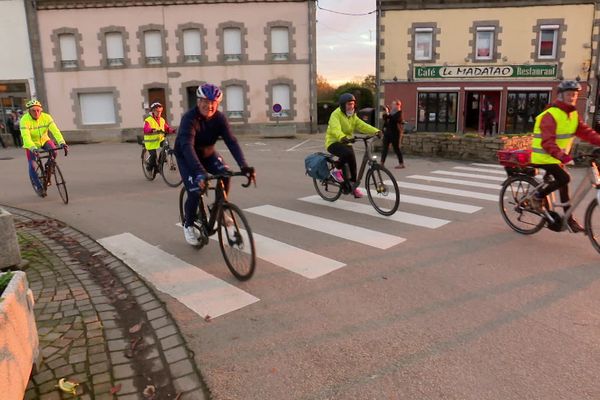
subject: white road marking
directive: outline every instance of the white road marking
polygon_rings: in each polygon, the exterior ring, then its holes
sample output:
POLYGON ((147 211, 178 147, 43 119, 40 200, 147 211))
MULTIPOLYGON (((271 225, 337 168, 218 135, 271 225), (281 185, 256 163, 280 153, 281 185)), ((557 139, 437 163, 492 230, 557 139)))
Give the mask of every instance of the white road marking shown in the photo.
POLYGON ((301 146, 305 143, 309 142, 312 139, 308 139, 304 141, 286 150, 287 151, 293 151, 297 148, 301 146))
POLYGON ((384 216, 376 212, 371 205, 367 205, 361 203, 342 200, 338 200, 334 202, 329 202, 324 200, 317 195, 314 195, 298 199, 310 203, 317 204, 343 210, 353 212, 364 214, 398 222, 434 229, 449 223, 451 221, 409 213, 398 211, 390 216, 384 216))
MULTIPOLYGON (((455 189, 448 188, 437 186, 418 184, 409 182, 399 181, 398 180, 398 184, 401 189, 407 189, 418 190, 437 193, 457 196, 483 200, 498 202, 498 195, 495 195, 477 192, 455 189)), ((401 202, 403 197, 401 193, 401 202)))
POLYGON ((129 233, 123 233, 118 235, 108 237, 98 240, 101 244, 161 291, 173 297, 201 316, 214 318, 244 307, 259 301, 259 299, 229 284, 174 256, 169 254, 129 233))
POLYGON ((502 182, 507 179, 505 177, 497 176, 493 176, 478 174, 458 172, 441 170, 435 170, 430 173, 452 176, 463 177, 475 179, 488 180, 502 182))
POLYGON ((469 205, 465 204, 445 201, 428 198, 414 196, 403 194, 401 194, 400 199, 401 203, 415 204, 428 207, 449 210, 464 213, 473 213, 482 209, 482 207, 469 205))
POLYGON ((501 170, 497 169, 487 168, 479 168, 460 166, 456 166, 452 168, 454 169, 467 171, 478 172, 482 172, 494 174, 502 175, 506 178, 506 173, 503 166, 501 170))
POLYGON ((504 171, 504 166, 503 166, 499 164, 495 164, 479 163, 471 163, 471 165, 478 166, 495 169, 500 169, 504 171))
POLYGON ((411 175, 406 177, 408 178, 422 180, 433 182, 440 182, 444 183, 460 185, 469 186, 473 186, 481 188, 496 189, 498 190, 502 187, 498 184, 490 184, 478 182, 470 181, 455 179, 435 177, 431 176, 419 175, 411 175))
POLYGON ((264 205, 245 209, 244 211, 287 223, 296 225, 334 236, 339 237, 381 249, 387 249, 406 240, 403 238, 399 237, 327 219, 277 207, 270 205, 264 205))
POLYGON ((346 264, 337 261, 287 244, 253 232, 257 256, 266 261, 310 279, 314 279, 320 277, 345 266, 346 264))

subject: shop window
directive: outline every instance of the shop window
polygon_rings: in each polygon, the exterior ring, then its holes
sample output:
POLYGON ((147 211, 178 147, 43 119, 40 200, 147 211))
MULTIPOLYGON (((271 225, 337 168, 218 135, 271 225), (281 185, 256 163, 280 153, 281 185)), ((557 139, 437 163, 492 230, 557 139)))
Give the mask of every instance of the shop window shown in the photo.
POLYGON ((512 91, 508 93, 505 133, 532 133, 535 122, 535 118, 543 111, 550 100, 550 92, 520 92, 512 91))
POLYGON ((553 25, 547 26, 542 25, 540 28, 539 40, 538 49, 538 57, 541 59, 555 59, 556 57, 557 42, 558 36, 558 31, 559 25, 553 25))
POLYGON ((425 61, 432 60, 433 36, 433 28, 416 28, 414 36, 414 57, 416 61, 425 61))
POLYGON ((418 99, 417 130, 423 132, 456 132, 456 121, 458 93, 454 92, 419 92, 418 99))
POLYGON ((494 45, 495 27, 477 27, 476 36, 476 51, 475 58, 478 60, 492 60, 494 57, 493 53, 494 49, 494 45))

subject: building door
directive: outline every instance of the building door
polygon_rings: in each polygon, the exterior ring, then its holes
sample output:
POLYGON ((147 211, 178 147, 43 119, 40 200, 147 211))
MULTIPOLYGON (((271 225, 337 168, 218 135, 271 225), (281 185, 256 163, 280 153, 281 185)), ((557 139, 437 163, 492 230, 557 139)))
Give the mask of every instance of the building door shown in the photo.
POLYGON ((480 92, 466 91, 466 101, 464 110, 465 118, 464 132, 472 132, 483 133, 485 124, 484 111, 488 110, 490 106, 495 113, 495 118, 496 128, 493 133, 496 134, 498 130, 497 126, 499 114, 498 114, 500 102, 500 91, 490 91, 480 92))
POLYGON ((149 88, 148 91, 148 106, 155 102, 160 102, 163 106, 163 111, 162 116, 166 121, 168 113, 166 102, 165 89, 161 88, 149 88))
POLYGON ((196 106, 197 102, 197 91, 198 87, 196 86, 190 86, 186 88, 187 100, 187 109, 184 111, 187 112, 187 110, 191 109, 196 106))
POLYGON ((528 133, 533 131, 536 116, 544 110, 550 99, 550 92, 512 91, 508 92, 506 122, 505 133, 528 133))

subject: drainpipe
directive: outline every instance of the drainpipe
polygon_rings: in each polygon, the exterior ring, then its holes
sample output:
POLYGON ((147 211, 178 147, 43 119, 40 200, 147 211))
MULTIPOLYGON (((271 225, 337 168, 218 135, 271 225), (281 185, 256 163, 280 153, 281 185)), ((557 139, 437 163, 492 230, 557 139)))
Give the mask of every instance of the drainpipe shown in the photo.
POLYGON ((316 75, 314 63, 316 59, 315 55, 316 49, 316 28, 312 20, 316 20, 316 0, 309 0, 307 4, 308 6, 308 25, 309 47, 308 55, 309 71, 309 115, 309 133, 315 133, 315 121, 317 113, 316 89, 316 75))

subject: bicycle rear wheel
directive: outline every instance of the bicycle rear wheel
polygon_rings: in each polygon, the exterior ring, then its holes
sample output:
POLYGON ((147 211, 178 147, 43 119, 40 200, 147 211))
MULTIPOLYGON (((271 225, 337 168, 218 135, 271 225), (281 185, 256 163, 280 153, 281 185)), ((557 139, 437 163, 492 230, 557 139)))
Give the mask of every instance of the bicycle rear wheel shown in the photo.
POLYGON ((246 218, 240 209, 236 205, 229 203, 224 203, 220 211, 218 226, 218 237, 221 250, 227 266, 233 275, 240 281, 245 281, 251 278, 255 270, 256 259, 255 244, 253 238, 252 232, 246 218))
POLYGON ((342 192, 342 184, 338 183, 331 175, 331 171, 333 170, 334 166, 332 162, 328 160, 328 167, 330 175, 325 179, 321 179, 313 178, 313 184, 316 190, 320 197, 327 201, 333 202, 337 200, 341 196, 342 192))
POLYGON ((178 169, 178 167, 175 156, 172 150, 166 148, 161 154, 161 160, 159 160, 160 172, 161 175, 166 184, 171 187, 177 187, 182 183, 182 179, 178 169))
POLYGON ((373 164, 367 172, 366 179, 366 187, 369 201, 378 213, 387 216, 393 215, 398 210, 400 198, 399 188, 396 180, 392 173, 384 167, 378 164, 373 164))
POLYGON ((41 166, 41 163, 37 162, 36 161, 36 165, 35 172, 38 178, 41 187, 38 187, 35 182, 30 175, 30 181, 33 189, 36 194, 40 197, 46 197, 46 189, 47 187, 45 181, 45 174, 41 166))
POLYGON ((600 252, 600 210, 598 206, 598 200, 594 199, 588 206, 586 210, 585 217, 585 225, 586 233, 592 245, 596 250, 596 251, 600 252))
POLYGON ((499 207, 501 215, 507 224, 515 231, 522 234, 533 234, 541 230, 544 226, 546 221, 544 217, 532 210, 530 202, 525 198, 533 192, 538 185, 538 181, 531 177, 523 175, 516 175, 507 179, 502 185, 499 198, 499 207))
POLYGON ((66 184, 63 177, 62 173, 58 165, 54 163, 53 170, 54 180, 59 193, 62 200, 65 204, 68 204, 69 199, 66 184))
POLYGON ((149 151, 145 148, 144 147, 141 154, 141 158, 142 168, 145 178, 150 181, 154 180, 154 179, 156 175, 156 170, 153 168, 150 170, 147 169, 148 164, 150 156, 150 155, 149 151))

